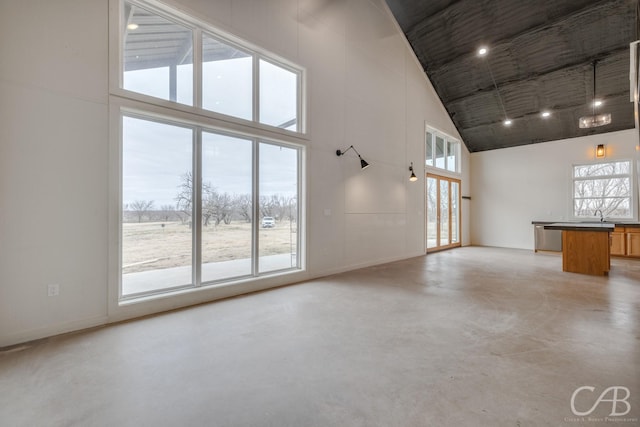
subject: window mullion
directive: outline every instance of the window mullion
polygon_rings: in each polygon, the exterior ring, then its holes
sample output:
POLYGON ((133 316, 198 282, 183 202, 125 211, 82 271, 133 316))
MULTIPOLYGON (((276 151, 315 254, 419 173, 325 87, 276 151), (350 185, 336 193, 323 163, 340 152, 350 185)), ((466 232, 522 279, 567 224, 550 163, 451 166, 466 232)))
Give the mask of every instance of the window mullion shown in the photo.
POLYGON ((618 174, 614 175, 599 175, 595 176, 579 177, 574 177, 574 181, 595 181, 599 180, 618 179, 629 179, 631 175, 629 174, 618 174))
POLYGON ((193 268, 193 284, 197 287, 201 286, 201 281, 202 273, 201 269, 202 265, 202 176, 202 130, 199 128, 194 129, 193 170, 192 174, 193 200, 193 215, 192 220, 193 246, 192 250, 193 268))
POLYGON ((252 215, 253 219, 252 224, 252 276, 258 276, 259 272, 259 237, 260 215, 260 206, 259 199, 260 195, 259 184, 259 141, 253 138, 252 172, 253 176, 252 207, 252 215))

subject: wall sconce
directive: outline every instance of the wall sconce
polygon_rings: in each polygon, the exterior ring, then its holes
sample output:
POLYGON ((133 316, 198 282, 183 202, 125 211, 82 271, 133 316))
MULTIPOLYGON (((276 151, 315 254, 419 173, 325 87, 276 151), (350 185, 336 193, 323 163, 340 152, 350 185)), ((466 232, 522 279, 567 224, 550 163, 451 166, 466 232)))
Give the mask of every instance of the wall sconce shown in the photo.
POLYGON ((605 145, 604 144, 600 144, 598 145, 597 145, 595 153, 596 154, 596 158, 604 158, 606 155, 605 145))
POLYGON ((411 162, 411 164, 409 168, 409 170, 411 173, 410 178, 409 176, 409 181, 414 182, 418 180, 418 179, 414 172, 413 166, 413 162, 411 162))
POLYGON ((341 156, 351 149, 355 150, 354 151, 358 156, 360 160, 361 168, 364 169, 368 167, 369 163, 364 160, 354 147, 352 144, 350 147, 343 151, 341 150, 337 150, 336 153, 337 156, 341 156))

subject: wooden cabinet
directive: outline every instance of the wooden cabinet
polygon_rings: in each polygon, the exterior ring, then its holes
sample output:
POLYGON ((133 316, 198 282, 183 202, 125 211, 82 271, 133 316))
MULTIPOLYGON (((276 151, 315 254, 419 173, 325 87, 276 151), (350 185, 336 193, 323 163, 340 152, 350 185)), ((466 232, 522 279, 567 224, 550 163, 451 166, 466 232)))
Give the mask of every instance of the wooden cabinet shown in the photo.
POLYGON ((626 250, 625 227, 616 227, 610 235, 610 251, 611 255, 624 256, 626 255, 626 250))
POLYGON ((611 255, 629 257, 640 258, 640 227, 615 227, 614 231, 610 233, 610 251, 611 255))
POLYGON ((640 257, 640 228, 626 228, 626 255, 632 257, 640 257))

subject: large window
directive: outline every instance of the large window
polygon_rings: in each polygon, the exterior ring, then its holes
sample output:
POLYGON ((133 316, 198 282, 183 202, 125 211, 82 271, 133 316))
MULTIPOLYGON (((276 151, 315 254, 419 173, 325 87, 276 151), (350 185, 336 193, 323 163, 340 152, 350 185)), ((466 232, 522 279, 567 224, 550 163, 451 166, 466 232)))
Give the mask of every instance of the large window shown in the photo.
POLYGON ((452 172, 460 172, 459 157, 460 159, 460 142, 437 131, 429 128, 426 133, 426 157, 425 162, 426 166, 433 167, 452 172))
POLYGON ((198 108, 202 110, 295 132, 303 132, 302 113, 302 70, 273 56, 268 56, 246 43, 231 41, 231 37, 194 20, 175 16, 164 8, 160 8, 150 1, 126 1, 122 9, 121 24, 122 55, 119 87, 127 91, 198 108))
POLYGON ((584 165, 573 165, 573 216, 579 218, 597 218, 602 216, 606 218, 627 219, 633 218, 632 201, 632 161, 614 161, 608 162, 584 165))
POLYGON ((300 268, 299 212, 301 148, 256 138, 241 137, 196 126, 177 125, 140 116, 123 115, 122 122, 122 199, 121 247, 122 297, 128 297, 186 287, 195 287, 245 277, 300 268), (253 177, 258 176, 257 186, 253 177))
POLYGON ((127 0, 120 3, 118 32, 119 40, 117 85, 112 87, 112 99, 120 108, 118 124, 120 171, 119 260, 120 298, 124 300, 150 295, 299 270, 303 267, 301 227, 302 173, 305 141, 302 137, 302 71, 298 67, 152 0, 127 0))

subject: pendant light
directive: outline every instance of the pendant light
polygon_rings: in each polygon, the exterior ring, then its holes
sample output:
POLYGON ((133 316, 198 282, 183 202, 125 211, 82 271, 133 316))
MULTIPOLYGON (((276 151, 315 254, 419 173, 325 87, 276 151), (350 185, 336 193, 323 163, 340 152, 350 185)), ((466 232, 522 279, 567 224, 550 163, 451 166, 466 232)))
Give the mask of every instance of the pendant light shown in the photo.
POLYGON ((596 106, 601 104, 597 104, 596 97, 596 65, 597 61, 593 61, 593 94, 592 107, 593 111, 592 115, 580 117, 579 122, 579 128, 591 128, 603 126, 611 123, 611 114, 596 114, 596 106))

